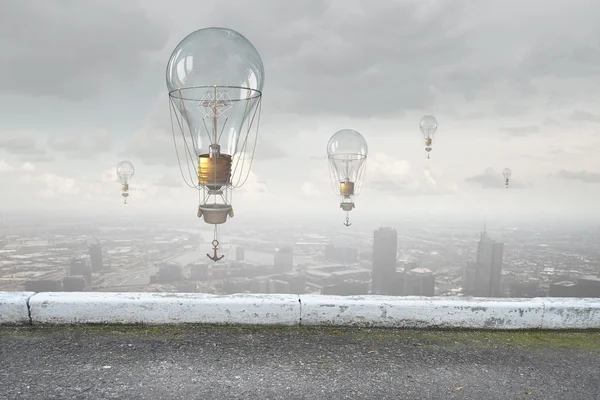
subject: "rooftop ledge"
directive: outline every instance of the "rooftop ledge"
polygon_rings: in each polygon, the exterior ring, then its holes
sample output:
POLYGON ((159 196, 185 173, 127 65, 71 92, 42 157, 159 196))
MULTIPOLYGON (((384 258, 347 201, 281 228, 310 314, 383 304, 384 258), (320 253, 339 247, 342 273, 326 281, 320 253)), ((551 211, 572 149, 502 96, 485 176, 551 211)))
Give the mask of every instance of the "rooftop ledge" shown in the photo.
POLYGON ((249 294, 223 295, 171 293, 57 292, 40 293, 26 292, 0 292, 0 325, 140 324, 155 325, 203 324, 210 325, 326 326, 357 327, 480 329, 508 330, 529 329, 563 330, 568 329, 600 329, 600 298, 536 298, 530 299, 450 297, 416 297, 249 294))

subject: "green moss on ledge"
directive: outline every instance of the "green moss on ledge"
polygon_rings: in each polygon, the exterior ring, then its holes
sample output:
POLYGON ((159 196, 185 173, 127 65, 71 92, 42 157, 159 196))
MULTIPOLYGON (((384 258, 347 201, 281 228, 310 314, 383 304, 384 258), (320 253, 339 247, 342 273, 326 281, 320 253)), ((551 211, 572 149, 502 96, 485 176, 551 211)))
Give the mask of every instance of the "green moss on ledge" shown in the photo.
POLYGON ((204 332, 215 334, 232 335, 283 335, 294 336, 317 335, 328 335, 366 342, 375 342, 382 345, 388 342, 401 341, 418 346, 436 346, 448 349, 458 349, 467 346, 485 349, 501 346, 513 346, 527 348, 536 348, 551 347, 600 351, 600 330, 582 331, 543 331, 539 330, 527 331, 451 330, 408 330, 369 328, 341 328, 293 326, 289 327, 239 326, 159 325, 73 325, 75 326, 37 327, 8 327, 0 328, 0 335, 70 335, 133 335, 141 339, 170 338, 183 337, 204 332))

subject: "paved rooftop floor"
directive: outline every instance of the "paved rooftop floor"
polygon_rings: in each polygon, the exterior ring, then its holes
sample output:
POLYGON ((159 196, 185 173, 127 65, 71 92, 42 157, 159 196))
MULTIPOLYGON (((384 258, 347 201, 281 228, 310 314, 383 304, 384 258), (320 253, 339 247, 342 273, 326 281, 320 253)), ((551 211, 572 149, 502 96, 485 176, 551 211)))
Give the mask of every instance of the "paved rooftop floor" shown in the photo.
POLYGON ((0 328, 0 399, 496 399, 600 399, 600 332, 500 332, 408 331, 365 329, 192 327, 137 327, 98 326, 92 327, 20 328, 0 328))

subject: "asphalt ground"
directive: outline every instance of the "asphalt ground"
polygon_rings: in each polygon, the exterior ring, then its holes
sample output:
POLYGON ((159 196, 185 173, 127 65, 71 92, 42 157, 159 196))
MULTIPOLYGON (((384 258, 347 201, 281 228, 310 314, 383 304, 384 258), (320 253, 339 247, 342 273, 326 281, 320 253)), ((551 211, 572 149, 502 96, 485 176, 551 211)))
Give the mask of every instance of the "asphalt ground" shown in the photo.
POLYGON ((195 326, 175 327, 86 326, 82 327, 0 327, 0 399, 498 399, 593 399, 600 399, 600 332, 563 332, 431 331, 364 329, 200 327, 195 326))

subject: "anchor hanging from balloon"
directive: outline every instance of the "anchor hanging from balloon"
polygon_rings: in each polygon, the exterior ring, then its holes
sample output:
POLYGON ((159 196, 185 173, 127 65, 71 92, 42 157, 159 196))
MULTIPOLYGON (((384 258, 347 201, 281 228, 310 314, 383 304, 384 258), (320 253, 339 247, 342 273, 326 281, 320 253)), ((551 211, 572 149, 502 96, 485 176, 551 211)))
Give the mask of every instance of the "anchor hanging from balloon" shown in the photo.
POLYGON ((349 217, 347 212, 346 220, 344 224, 344 225, 348 227, 352 225, 349 221, 349 217))
POLYGON ((218 247, 219 243, 218 240, 213 240, 212 243, 213 249, 213 253, 212 257, 211 255, 207 253, 207 257, 215 262, 216 262, 224 258, 224 255, 218 256, 217 255, 218 247))

